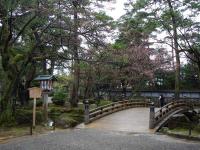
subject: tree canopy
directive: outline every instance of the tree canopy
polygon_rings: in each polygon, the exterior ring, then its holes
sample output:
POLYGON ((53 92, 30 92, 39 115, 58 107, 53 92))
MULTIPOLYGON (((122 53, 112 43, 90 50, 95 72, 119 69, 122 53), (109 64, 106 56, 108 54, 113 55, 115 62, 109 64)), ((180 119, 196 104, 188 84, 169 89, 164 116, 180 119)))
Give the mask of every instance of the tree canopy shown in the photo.
POLYGON ((125 4, 126 12, 116 21, 104 11, 100 8, 104 7, 104 2, 112 2, 107 0, 46 0, 42 1, 34 0, 0 0, 0 92, 2 93, 0 97, 0 123, 12 121, 15 117, 15 112, 16 104, 22 106, 29 103, 29 99, 28 88, 38 84, 33 80, 37 75, 56 74, 60 80, 59 84, 68 88, 69 101, 72 107, 77 107, 79 101, 83 99, 100 97, 100 91, 109 91, 112 89, 122 89, 125 95, 128 88, 134 91, 145 89, 152 89, 175 90, 175 96, 179 99, 179 94, 181 89, 199 90, 200 68, 200 23, 198 19, 200 16, 200 5, 198 1, 194 0, 179 0, 175 1, 169 0, 164 1, 160 0, 130 0, 125 4))

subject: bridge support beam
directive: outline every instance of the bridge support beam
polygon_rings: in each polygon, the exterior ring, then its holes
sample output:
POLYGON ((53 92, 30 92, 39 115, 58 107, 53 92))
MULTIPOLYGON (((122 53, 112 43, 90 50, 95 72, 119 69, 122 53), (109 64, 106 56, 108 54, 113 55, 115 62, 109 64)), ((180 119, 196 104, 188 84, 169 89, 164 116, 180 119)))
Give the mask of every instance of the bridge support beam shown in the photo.
POLYGON ((88 124, 89 122, 89 102, 86 100, 84 103, 84 120, 85 124, 88 124))
POLYGON ((153 129, 155 125, 155 107, 153 102, 150 107, 150 111, 149 124, 149 129, 153 129))

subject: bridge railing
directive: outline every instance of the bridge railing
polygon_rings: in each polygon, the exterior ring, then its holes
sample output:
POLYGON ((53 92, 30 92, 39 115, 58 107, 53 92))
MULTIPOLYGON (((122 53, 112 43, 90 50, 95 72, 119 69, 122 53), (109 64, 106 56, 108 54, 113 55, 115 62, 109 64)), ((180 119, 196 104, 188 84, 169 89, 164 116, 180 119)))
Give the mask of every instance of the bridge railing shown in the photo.
POLYGON ((86 124, 105 116, 118 111, 130 108, 139 107, 147 107, 151 106, 150 109, 150 113, 149 128, 152 129, 156 126, 171 114, 175 112, 176 110, 181 109, 185 110, 193 108, 197 106, 200 106, 200 101, 182 100, 175 100, 169 103, 155 112, 155 108, 153 105, 153 112, 151 108, 152 108, 151 104, 152 104, 150 100, 144 99, 146 100, 126 100, 122 101, 114 102, 110 104, 106 105, 90 110, 89 109, 89 104, 87 105, 85 105, 85 122, 86 124))
MULTIPOLYGON (((174 98, 165 98, 165 100, 164 100, 166 104, 176 101, 185 101, 194 105, 195 106, 199 107, 200 105, 200 99, 192 99, 182 98, 178 100, 174 98)), ((160 102, 158 98, 152 98, 151 101, 154 102, 154 106, 156 107, 160 107, 160 102)))
POLYGON ((110 104, 99 107, 88 111, 88 112, 85 117, 86 118, 85 121, 86 124, 98 119, 105 116, 115 112, 130 108, 139 107, 148 107, 150 104, 149 100, 124 100, 122 101, 114 102, 110 104))
POLYGON ((175 111, 179 109, 189 109, 193 108, 196 104, 197 103, 185 100, 176 100, 178 101, 173 101, 164 106, 157 111, 155 113, 153 118, 152 119, 154 120, 150 120, 151 124, 153 121, 153 126, 150 127, 153 128, 156 126, 163 120, 168 116, 174 112, 175 111))

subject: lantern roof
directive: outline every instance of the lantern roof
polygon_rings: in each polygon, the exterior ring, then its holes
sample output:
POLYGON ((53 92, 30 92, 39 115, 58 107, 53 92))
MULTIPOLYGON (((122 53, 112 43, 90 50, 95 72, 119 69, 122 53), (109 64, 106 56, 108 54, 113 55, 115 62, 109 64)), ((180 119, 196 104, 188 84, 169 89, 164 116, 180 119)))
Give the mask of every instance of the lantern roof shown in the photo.
POLYGON ((49 80, 56 81, 57 80, 55 76, 53 75, 41 75, 37 76, 34 80, 42 81, 45 80, 49 80))

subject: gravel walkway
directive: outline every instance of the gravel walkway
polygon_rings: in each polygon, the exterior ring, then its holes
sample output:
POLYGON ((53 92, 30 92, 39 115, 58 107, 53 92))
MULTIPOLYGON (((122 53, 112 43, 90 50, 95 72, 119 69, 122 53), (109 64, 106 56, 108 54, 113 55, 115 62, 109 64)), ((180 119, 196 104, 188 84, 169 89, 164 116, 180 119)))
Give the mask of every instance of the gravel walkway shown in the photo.
POLYGON ((164 135, 146 134, 136 134, 128 132, 107 131, 103 130, 95 129, 75 129, 70 131, 59 131, 52 133, 36 136, 31 137, 31 136, 20 138, 14 139, 5 144, 0 144, 0 150, 200 150, 200 143, 176 139, 164 135))

